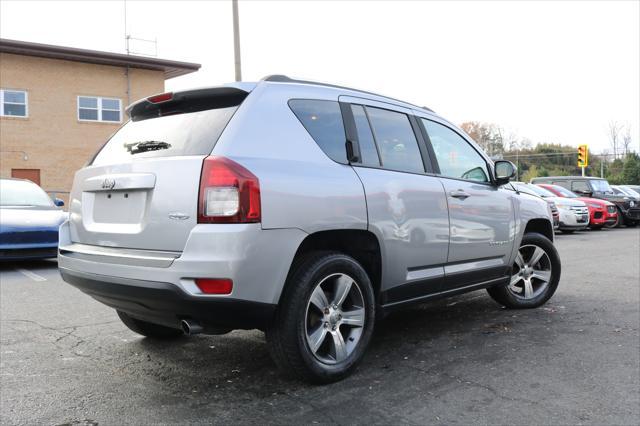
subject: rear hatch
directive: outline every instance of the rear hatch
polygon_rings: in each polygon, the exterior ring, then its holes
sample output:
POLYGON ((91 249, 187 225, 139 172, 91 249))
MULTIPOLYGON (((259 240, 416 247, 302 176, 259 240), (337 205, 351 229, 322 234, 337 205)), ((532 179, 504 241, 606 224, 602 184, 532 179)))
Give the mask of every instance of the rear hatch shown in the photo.
POLYGON ((76 173, 71 196, 70 211, 71 240, 76 243, 104 246, 167 251, 182 251, 191 230, 197 223, 199 185, 203 159, 208 156, 237 109, 249 93, 246 87, 222 87, 153 96, 134 104, 128 109, 131 119, 114 134, 86 167, 76 173))

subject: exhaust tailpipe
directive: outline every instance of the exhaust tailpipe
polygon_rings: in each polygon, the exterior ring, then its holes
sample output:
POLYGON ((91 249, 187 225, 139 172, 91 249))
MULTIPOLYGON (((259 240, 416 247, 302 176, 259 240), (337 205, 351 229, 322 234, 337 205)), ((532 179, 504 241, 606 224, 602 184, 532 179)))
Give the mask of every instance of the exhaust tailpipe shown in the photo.
POLYGON ((181 327, 183 331, 186 335, 193 335, 201 333, 203 330, 203 328, 199 323, 189 319, 183 319, 181 322, 181 327))

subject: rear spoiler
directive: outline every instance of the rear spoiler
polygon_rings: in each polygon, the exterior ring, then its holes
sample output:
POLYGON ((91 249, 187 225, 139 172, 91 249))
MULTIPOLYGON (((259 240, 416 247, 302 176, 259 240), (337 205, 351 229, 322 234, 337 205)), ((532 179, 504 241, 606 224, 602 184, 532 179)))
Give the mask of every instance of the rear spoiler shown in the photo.
POLYGON ((248 95, 253 87, 245 84, 240 84, 233 86, 223 86, 211 88, 197 89, 178 92, 170 92, 154 95, 140 100, 130 105, 126 110, 132 121, 138 121, 170 115, 180 114, 219 108, 231 107, 240 105, 248 95))

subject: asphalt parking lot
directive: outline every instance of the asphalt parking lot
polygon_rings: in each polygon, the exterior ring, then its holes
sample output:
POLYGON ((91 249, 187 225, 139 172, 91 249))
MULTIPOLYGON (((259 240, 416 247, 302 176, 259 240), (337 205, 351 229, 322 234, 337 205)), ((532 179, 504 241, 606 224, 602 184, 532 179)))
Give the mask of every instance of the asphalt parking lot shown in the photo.
POLYGON ((153 343, 129 331, 111 310, 61 281, 54 261, 34 262, 0 267, 1 320, 0 324, 1 424, 167 424, 220 423, 455 424, 640 424, 640 228, 596 231, 556 236, 564 268, 558 292, 547 305, 536 310, 514 311, 499 308, 483 291, 423 305, 395 314, 379 324, 367 356, 357 372, 345 381, 327 386, 313 386, 280 377, 268 354, 262 333, 255 331, 237 331, 225 336, 195 336, 172 343, 153 343))

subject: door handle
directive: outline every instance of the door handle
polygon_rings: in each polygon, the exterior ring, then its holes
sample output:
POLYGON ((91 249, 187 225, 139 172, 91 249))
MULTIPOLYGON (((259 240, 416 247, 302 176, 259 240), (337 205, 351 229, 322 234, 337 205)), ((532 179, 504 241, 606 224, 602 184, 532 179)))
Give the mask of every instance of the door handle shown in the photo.
POLYGON ((469 197, 471 195, 462 190, 455 190, 457 191, 452 191, 448 194, 452 197, 455 198, 463 199, 463 200, 469 197))

